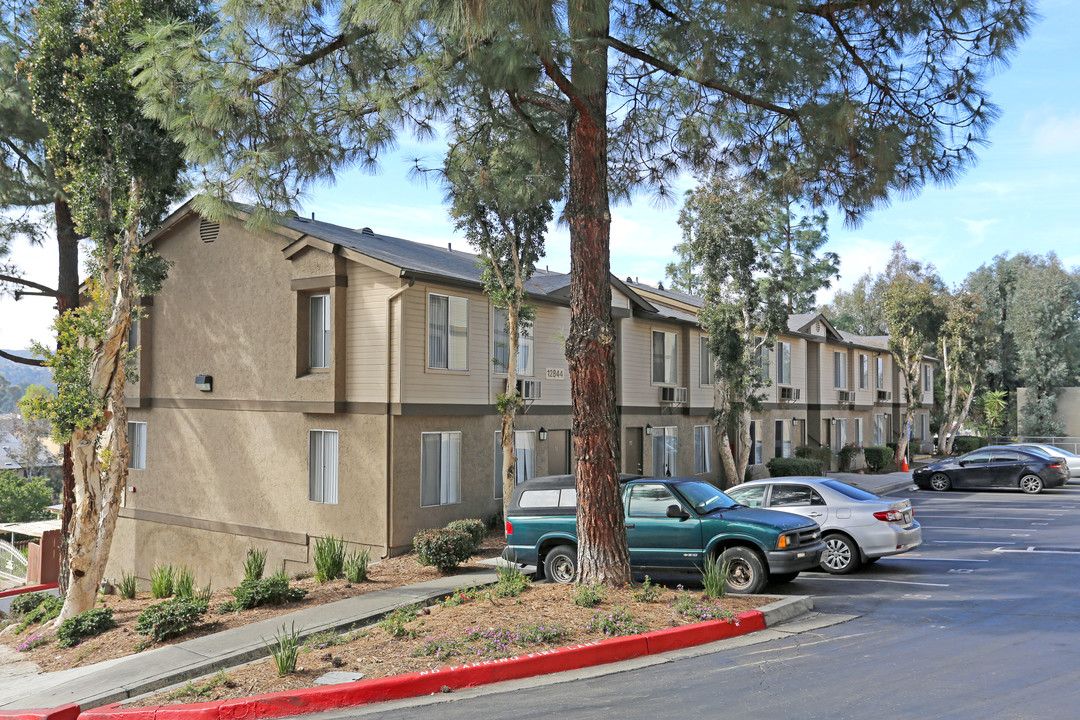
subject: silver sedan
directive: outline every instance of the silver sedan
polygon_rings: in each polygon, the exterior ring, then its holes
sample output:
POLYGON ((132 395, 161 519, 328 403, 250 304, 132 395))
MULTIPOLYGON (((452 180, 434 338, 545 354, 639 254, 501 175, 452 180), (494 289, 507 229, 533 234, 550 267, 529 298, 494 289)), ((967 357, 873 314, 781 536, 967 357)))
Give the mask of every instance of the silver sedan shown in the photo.
POLYGON ((724 492, 741 505, 779 510, 801 515, 816 521, 821 527, 826 546, 821 562, 822 569, 833 574, 848 574, 864 563, 871 563, 882 557, 906 552, 921 545, 921 525, 914 519, 911 501, 887 499, 833 479, 817 477, 784 477, 747 482, 724 492))
POLYGON ((1030 443, 1017 443, 1012 446, 1023 448, 1030 448, 1039 450, 1053 457, 1063 458, 1066 463, 1070 478, 1080 478, 1080 455, 1064 450, 1055 446, 1042 444, 1030 443))

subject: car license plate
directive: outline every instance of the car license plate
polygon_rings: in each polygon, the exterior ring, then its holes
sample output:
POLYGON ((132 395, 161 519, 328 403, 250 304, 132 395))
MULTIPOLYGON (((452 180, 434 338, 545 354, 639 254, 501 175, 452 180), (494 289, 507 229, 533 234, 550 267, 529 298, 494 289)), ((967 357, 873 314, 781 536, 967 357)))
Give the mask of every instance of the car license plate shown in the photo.
POLYGON ((910 510, 906 510, 903 514, 904 523, 910 525, 913 521, 913 512, 910 510))

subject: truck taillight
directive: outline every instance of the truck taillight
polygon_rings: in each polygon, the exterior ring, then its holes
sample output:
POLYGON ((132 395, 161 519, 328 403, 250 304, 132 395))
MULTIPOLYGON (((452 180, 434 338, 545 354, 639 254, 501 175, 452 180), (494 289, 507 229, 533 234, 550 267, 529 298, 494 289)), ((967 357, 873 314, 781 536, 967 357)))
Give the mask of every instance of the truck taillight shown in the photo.
POLYGON ((873 514, 876 519, 888 522, 898 522, 903 520, 903 515, 902 511, 892 510, 880 511, 873 514))
POLYGON ((513 526, 511 521, 507 520, 505 523, 505 534, 508 536, 513 534, 513 526))

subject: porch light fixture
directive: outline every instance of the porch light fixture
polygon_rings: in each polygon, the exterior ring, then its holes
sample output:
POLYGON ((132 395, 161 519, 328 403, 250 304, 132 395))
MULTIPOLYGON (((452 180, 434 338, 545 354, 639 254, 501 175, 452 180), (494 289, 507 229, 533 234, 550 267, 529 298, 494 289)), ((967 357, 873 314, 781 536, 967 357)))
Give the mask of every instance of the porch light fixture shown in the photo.
POLYGON ((791 419, 791 423, 794 425, 798 424, 799 420, 797 417, 793 416, 791 419))
POLYGON ((211 375, 197 375, 195 379, 195 385, 197 389, 203 392, 211 392, 213 379, 211 375))
POLYGON ((540 441, 547 441, 548 433, 547 429, 541 426, 538 431, 538 437, 540 441))
POLYGON ((653 428, 652 428, 651 424, 647 424, 645 428, 645 434, 651 436, 653 428))

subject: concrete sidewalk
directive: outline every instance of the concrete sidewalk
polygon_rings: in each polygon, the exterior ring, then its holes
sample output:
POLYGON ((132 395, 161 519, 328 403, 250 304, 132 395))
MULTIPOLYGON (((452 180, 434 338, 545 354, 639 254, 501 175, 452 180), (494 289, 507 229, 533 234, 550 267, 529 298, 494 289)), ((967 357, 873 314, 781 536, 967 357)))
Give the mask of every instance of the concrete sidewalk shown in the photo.
POLYGON ((316 606, 161 648, 80 668, 43 674, 13 672, 0 674, 0 709, 10 710, 55 707, 69 702, 92 708, 122 700, 270 655, 263 639, 272 639, 282 626, 291 627, 294 622, 303 637, 319 632, 345 629, 372 623, 401 605, 429 603, 458 589, 493 583, 498 577, 493 569, 443 577, 423 583, 374 592, 323 605, 316 606))

